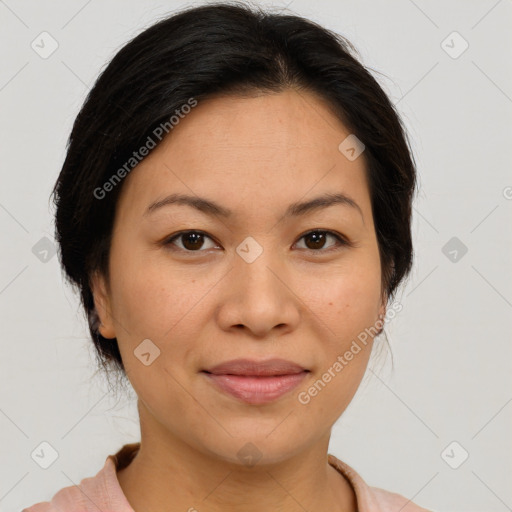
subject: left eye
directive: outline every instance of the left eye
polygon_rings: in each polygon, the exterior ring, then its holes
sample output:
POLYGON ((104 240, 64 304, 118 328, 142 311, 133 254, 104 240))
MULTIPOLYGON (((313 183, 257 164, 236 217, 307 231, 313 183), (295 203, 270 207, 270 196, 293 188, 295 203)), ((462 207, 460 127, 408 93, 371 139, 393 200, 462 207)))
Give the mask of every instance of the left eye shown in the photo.
MULTIPOLYGON (((335 232, 323 230, 313 230, 301 236, 299 240, 303 239, 307 240, 305 249, 310 251, 317 252, 322 248, 326 252, 335 246, 337 240, 338 246, 346 246, 350 243, 335 232), (336 241, 325 249, 325 244, 329 236, 336 241)), ((181 247, 178 244, 178 248, 187 252, 201 252, 200 249, 204 249, 204 242, 206 238, 213 242, 212 238, 200 231, 195 230, 182 232, 174 235, 165 242, 165 245, 175 244, 175 241, 181 239, 183 240, 181 247)), ((216 247, 214 243, 211 247, 205 247, 208 249, 216 247)))
MULTIPOLYGON (((318 230, 314 230, 307 233, 303 235, 300 239, 310 240, 311 242, 305 249, 318 252, 318 249, 325 249, 324 244, 328 237, 332 237, 337 241, 339 245, 348 245, 348 242, 340 236, 334 232, 318 230)), ((327 248, 330 249, 337 244, 335 243, 327 248)))
POLYGON ((173 244, 175 240, 182 238, 184 242, 183 246, 179 249, 183 249, 189 252, 195 252, 203 246, 205 238, 212 240, 209 236, 204 233, 200 231, 187 231, 176 234, 166 241, 166 245, 173 244))

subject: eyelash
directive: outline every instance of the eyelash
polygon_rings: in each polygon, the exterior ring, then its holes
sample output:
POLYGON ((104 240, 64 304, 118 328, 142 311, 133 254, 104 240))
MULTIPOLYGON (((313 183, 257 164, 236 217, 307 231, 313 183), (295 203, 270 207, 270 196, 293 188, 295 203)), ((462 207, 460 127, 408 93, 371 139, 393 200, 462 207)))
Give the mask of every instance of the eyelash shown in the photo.
MULTIPOLYGON (((329 253, 338 250, 343 247, 354 247, 354 244, 344 237, 336 232, 328 230, 315 229, 307 232, 301 235, 298 240, 300 240, 305 237, 314 233, 320 233, 330 235, 337 239, 338 242, 338 246, 333 246, 326 249, 302 249, 310 253, 329 253)), ((208 234, 200 230, 187 230, 176 233, 164 241, 164 246, 172 246, 174 241, 184 235, 191 234, 191 233, 200 234, 214 241, 208 234)), ((200 249, 196 251, 192 251, 175 246, 170 250, 175 250, 190 254, 205 252, 208 251, 200 249)))

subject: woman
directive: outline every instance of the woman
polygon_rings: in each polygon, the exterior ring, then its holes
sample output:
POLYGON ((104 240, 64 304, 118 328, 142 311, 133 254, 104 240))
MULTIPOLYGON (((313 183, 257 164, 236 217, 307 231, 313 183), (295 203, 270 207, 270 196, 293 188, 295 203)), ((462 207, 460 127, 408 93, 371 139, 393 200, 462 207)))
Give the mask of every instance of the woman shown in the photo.
POLYGON ((28 507, 25 512, 88 511, 118 512, 271 510, 388 511, 425 511, 401 495, 368 486, 353 468, 327 452, 332 427, 351 401, 363 377, 374 342, 397 289, 410 272, 413 255, 410 226, 412 202, 416 184, 415 165, 402 124, 389 99, 368 71, 352 55, 349 41, 297 16, 271 14, 239 4, 216 4, 187 9, 151 26, 120 50, 96 82, 74 124, 65 162, 55 187, 56 231, 61 261, 68 280, 79 289, 100 364, 129 381, 137 394, 142 442, 124 445, 95 476, 59 491, 51 500, 28 507))

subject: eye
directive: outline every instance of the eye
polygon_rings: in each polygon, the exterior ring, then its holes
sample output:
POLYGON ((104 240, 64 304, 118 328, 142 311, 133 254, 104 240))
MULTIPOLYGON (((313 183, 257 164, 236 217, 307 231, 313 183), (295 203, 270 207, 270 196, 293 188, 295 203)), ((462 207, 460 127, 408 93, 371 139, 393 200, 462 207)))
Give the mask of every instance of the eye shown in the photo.
MULTIPOLYGON (((193 231, 186 231, 178 233, 174 235, 165 242, 165 245, 169 245, 174 244, 174 240, 183 239, 182 245, 177 247, 187 252, 203 252, 198 249, 204 248, 204 240, 207 239, 212 240, 211 237, 200 231, 195 230, 193 231)), ((206 247, 207 249, 213 247, 206 247)))
POLYGON ((331 250, 336 248, 336 246, 348 246, 351 244, 340 235, 334 232, 325 230, 314 230, 302 235, 301 239, 307 240, 305 249, 315 252, 328 252, 331 250), (332 244, 325 249, 325 244, 328 237, 332 237, 337 241, 332 244), (319 251, 320 249, 324 249, 323 251, 319 251))
MULTIPOLYGON (((320 230, 316 229, 308 232, 301 236, 299 240, 305 239, 306 245, 303 249, 314 252, 329 252, 341 246, 352 246, 352 244, 338 233, 326 230, 320 230), (325 247, 326 242, 331 237, 335 241, 329 246, 325 247)), ((169 246, 173 245, 184 252, 205 252, 200 249, 208 249, 218 247, 215 243, 209 247, 205 247, 205 238, 213 242, 212 238, 202 231, 194 230, 180 232, 173 235, 164 242, 164 245, 169 246), (181 238, 181 245, 177 243, 181 238)))

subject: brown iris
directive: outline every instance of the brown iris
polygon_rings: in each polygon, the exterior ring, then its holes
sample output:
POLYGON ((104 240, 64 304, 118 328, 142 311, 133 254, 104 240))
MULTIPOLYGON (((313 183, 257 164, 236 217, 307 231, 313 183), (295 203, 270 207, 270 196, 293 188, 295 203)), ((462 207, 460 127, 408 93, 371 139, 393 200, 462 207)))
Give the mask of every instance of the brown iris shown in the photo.
POLYGON ((326 233, 318 231, 314 231, 304 236, 305 243, 308 248, 313 250, 322 248, 325 243, 326 237, 326 233), (308 244, 308 239, 313 241, 311 244, 308 244))

